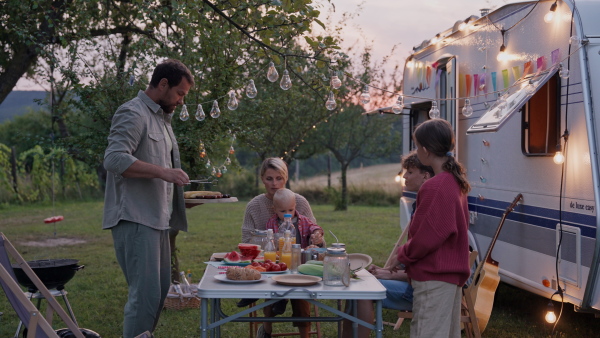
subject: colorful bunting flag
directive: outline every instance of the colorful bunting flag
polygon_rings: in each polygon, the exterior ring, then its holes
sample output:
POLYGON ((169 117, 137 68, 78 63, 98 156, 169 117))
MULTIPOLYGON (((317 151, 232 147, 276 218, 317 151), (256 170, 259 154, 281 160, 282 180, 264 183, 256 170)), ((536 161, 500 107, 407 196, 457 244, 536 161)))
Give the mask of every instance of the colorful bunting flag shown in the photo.
POLYGON ((505 70, 502 70, 503 81, 504 89, 508 89, 509 87, 509 73, 508 69, 503 69, 505 70))

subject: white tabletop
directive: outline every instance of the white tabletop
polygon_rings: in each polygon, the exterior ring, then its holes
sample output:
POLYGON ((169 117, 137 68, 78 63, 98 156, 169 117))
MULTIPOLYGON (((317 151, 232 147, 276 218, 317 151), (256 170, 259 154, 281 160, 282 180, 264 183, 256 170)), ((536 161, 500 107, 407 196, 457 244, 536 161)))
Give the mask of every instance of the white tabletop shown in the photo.
POLYGON ((360 270, 357 274, 360 279, 351 279, 350 287, 340 286, 330 286, 324 285, 322 281, 314 285, 308 286, 290 286, 280 285, 270 278, 272 275, 267 274, 268 278, 263 281, 255 283, 241 284, 224 283, 214 278, 221 270, 212 265, 208 265, 202 278, 198 285, 198 291, 197 295, 202 298, 277 298, 281 297, 272 293, 282 294, 291 289, 296 289, 288 294, 284 297, 291 299, 364 299, 377 300, 386 298, 386 289, 376 278, 364 269, 360 270))

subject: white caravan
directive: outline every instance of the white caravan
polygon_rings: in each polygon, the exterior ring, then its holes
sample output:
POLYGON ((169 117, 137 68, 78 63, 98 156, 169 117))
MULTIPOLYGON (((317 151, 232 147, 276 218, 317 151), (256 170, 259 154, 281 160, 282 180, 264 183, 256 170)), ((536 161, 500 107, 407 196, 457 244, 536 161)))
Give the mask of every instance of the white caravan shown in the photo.
MULTIPOLYGON (((549 298, 558 290, 557 282, 564 291, 564 300, 575 305, 577 310, 600 313, 600 237, 598 211, 600 207, 600 118, 600 16, 600 1, 559 1, 510 3, 491 12, 457 21, 454 26, 417 46, 405 64, 403 86, 403 111, 397 105, 393 111, 402 115, 404 129, 403 152, 407 153, 414 148, 411 133, 415 126, 434 115, 447 120, 456 128, 456 156, 466 167, 472 188, 469 197, 471 244, 484 257, 504 211, 520 192, 524 199, 507 217, 491 255, 498 262, 501 281, 549 298)), ((406 222, 414 194, 405 193, 401 203, 402 223, 406 222)), ((389 106, 376 111, 393 113, 389 106)))

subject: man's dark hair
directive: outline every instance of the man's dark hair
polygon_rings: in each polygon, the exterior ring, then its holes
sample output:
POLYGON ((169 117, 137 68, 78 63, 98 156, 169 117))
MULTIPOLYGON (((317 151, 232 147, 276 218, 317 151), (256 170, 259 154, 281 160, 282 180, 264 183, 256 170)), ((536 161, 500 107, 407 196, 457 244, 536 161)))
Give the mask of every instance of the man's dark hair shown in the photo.
POLYGON ((168 59, 157 65, 153 72, 150 83, 150 87, 156 88, 161 80, 165 77, 168 81, 169 88, 179 85, 184 76, 188 82, 192 85, 194 84, 193 76, 190 71, 181 61, 174 59, 168 59))

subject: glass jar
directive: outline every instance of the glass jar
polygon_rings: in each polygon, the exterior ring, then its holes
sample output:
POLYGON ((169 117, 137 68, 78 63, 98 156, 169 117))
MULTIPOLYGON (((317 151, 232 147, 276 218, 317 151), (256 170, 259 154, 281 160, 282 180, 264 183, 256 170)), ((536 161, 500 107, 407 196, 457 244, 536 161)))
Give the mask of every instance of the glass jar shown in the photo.
POLYGON ((349 266, 349 260, 344 248, 329 247, 327 250, 323 263, 323 284, 331 286, 349 286, 350 271, 349 266))
POLYGON ((260 245, 262 251, 263 250, 264 250, 266 246, 267 242, 267 230, 260 230, 254 229, 256 230, 252 230, 252 236, 249 243, 250 244, 260 245))

